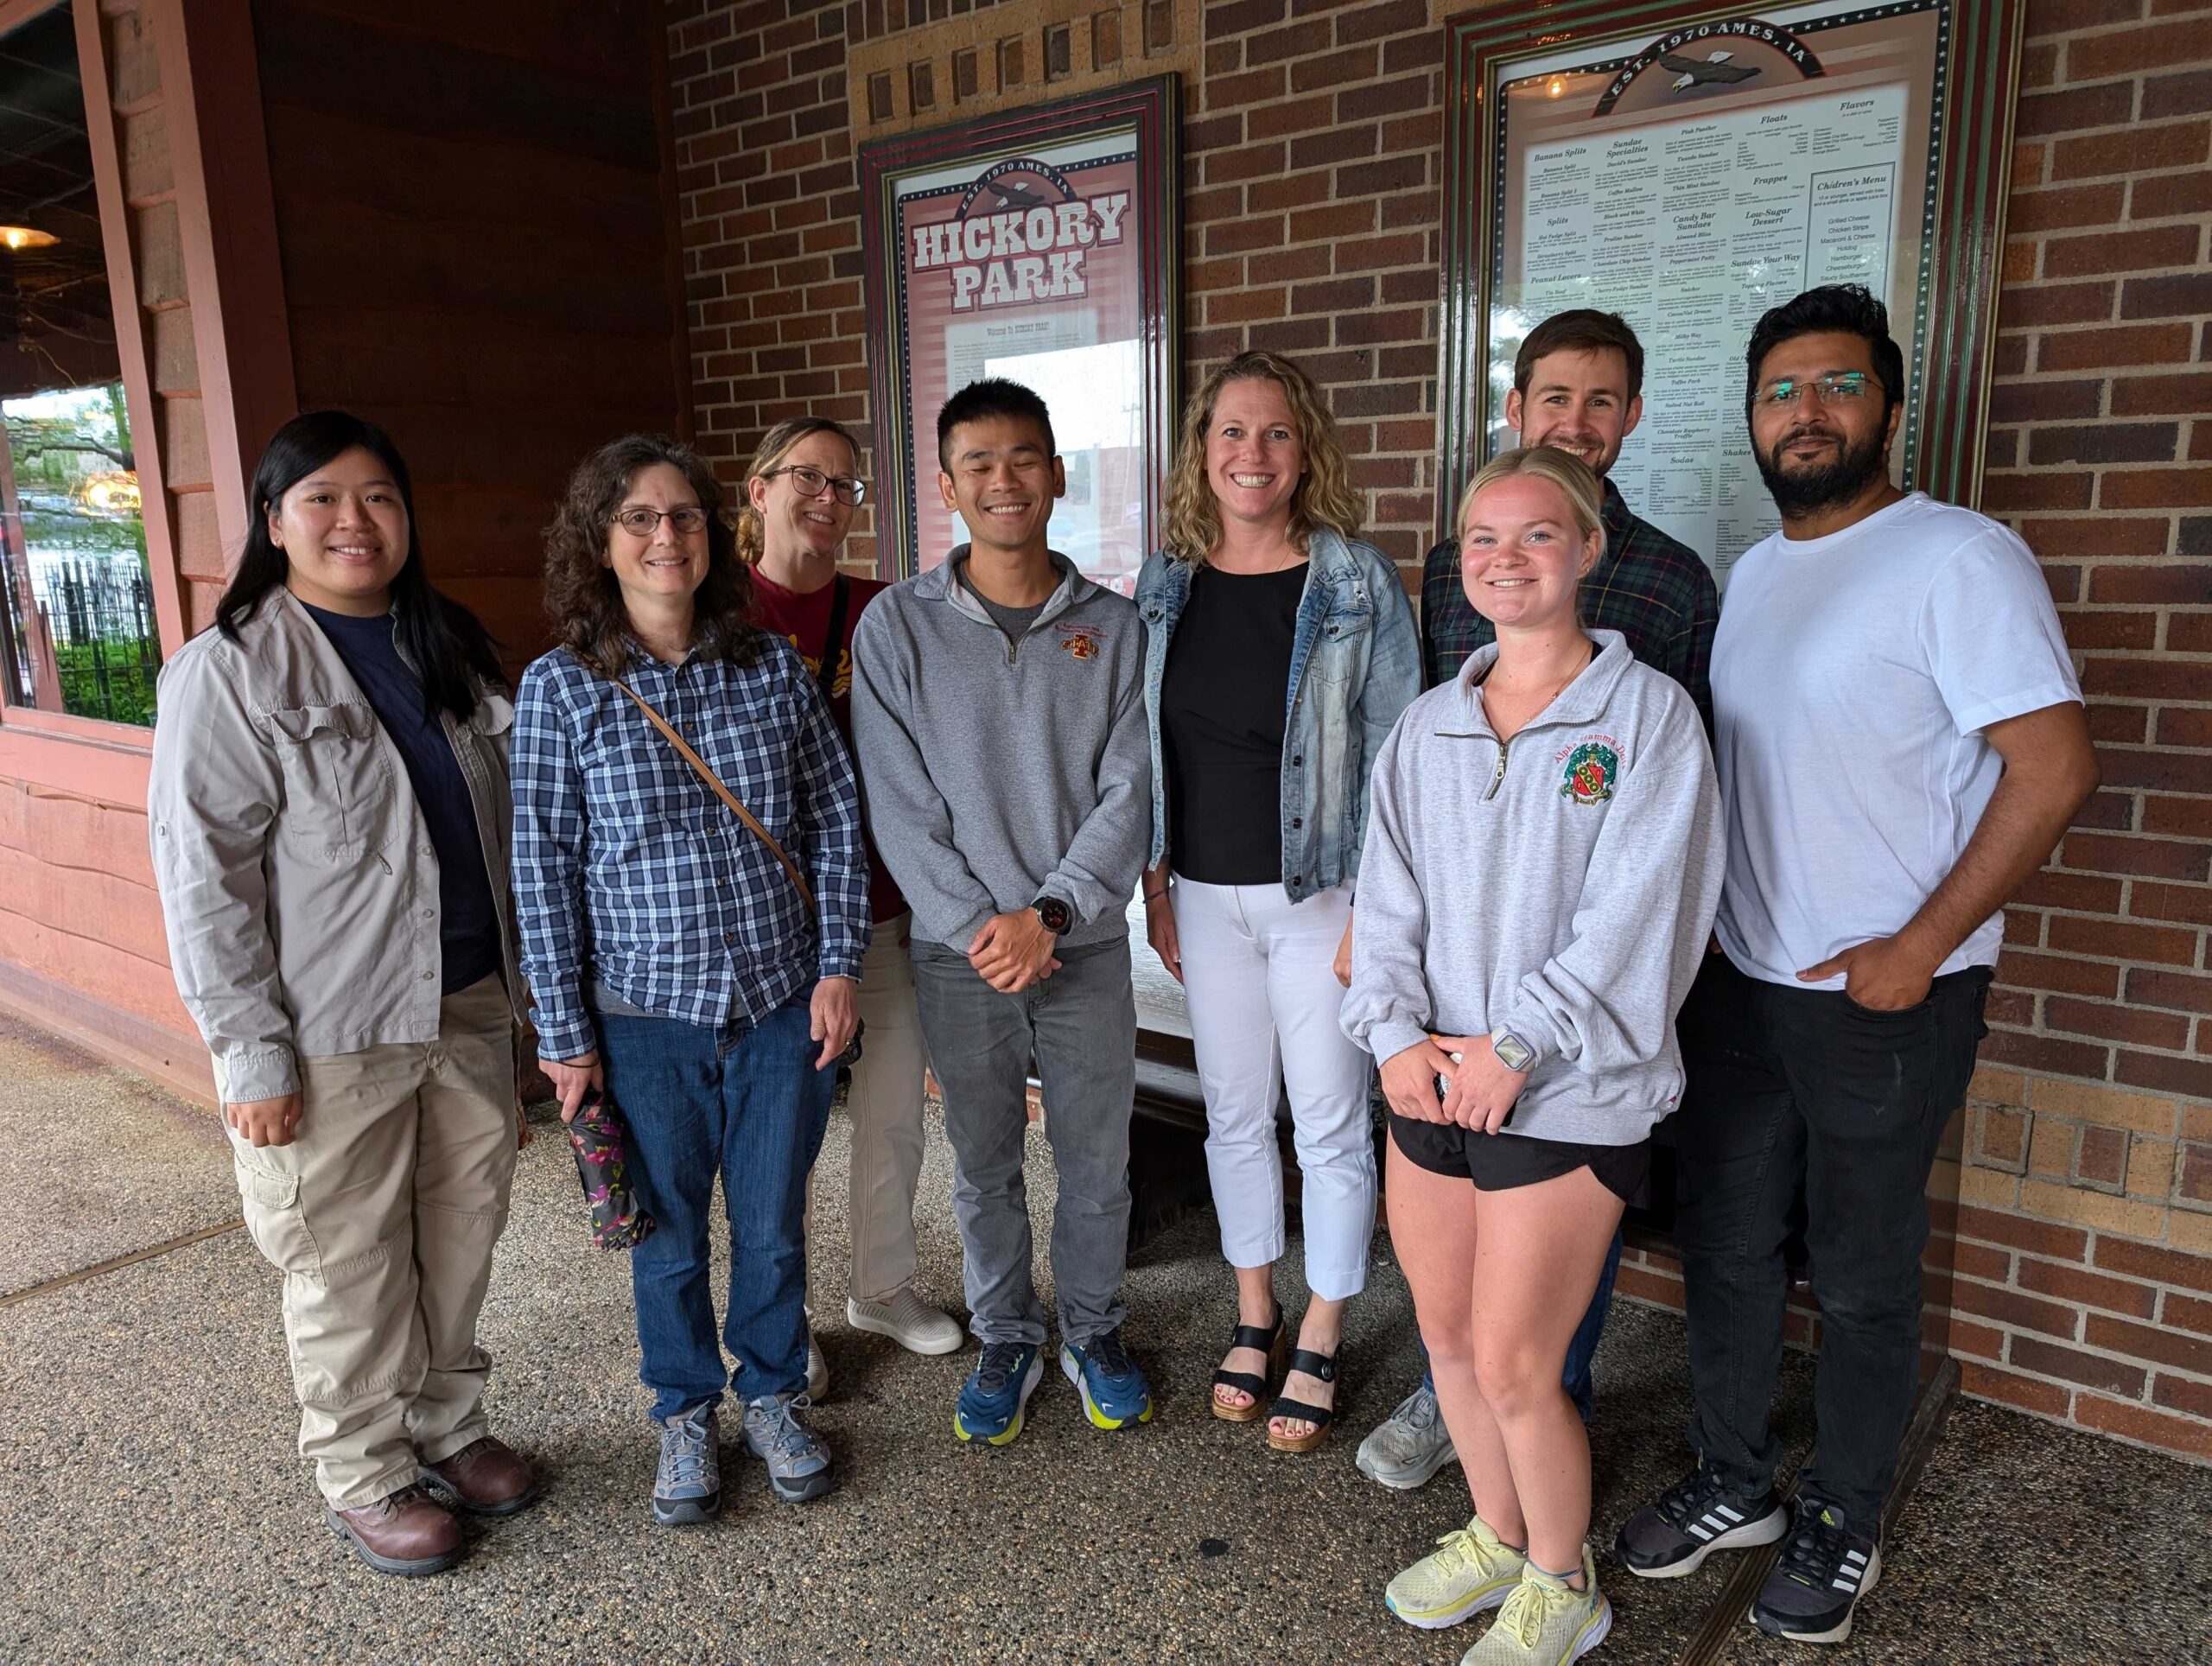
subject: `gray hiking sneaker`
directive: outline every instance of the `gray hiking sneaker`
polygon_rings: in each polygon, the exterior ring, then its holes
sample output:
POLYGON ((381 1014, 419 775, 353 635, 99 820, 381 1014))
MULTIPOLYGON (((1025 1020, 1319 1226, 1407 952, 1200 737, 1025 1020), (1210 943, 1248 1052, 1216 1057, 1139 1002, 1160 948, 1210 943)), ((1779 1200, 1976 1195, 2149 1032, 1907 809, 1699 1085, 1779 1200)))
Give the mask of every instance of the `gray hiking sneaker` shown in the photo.
POLYGON ((800 1503, 819 1497, 832 1490, 834 1480, 830 1455, 826 1445, 798 1420, 798 1412, 810 1404, 805 1396, 779 1393, 745 1402, 742 1415, 742 1437, 747 1448, 766 1463, 772 1491, 784 1502, 800 1503))
POLYGON ((665 1526, 696 1523, 713 1519, 720 1507, 718 1417, 714 1402, 703 1402, 664 1422, 661 1450, 652 1504, 654 1522, 665 1526))
POLYGON ((1376 1482, 1392 1489, 1408 1490, 1422 1486, 1446 1464, 1458 1461, 1454 1445, 1442 1419, 1433 1388, 1427 1379, 1362 1441, 1356 1457, 1356 1468, 1376 1482))

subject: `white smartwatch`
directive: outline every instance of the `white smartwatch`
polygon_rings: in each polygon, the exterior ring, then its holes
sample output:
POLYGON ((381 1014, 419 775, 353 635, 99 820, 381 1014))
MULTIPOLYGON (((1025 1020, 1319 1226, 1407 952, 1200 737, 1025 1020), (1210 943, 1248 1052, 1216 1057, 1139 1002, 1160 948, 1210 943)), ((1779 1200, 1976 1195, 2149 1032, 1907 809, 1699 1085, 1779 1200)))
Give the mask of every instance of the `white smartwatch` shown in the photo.
POLYGON ((1505 1027, 1501 1026, 1492 1031, 1491 1034, 1494 1054, 1509 1070, 1518 1072, 1526 1071, 1534 1061, 1534 1050, 1505 1027))

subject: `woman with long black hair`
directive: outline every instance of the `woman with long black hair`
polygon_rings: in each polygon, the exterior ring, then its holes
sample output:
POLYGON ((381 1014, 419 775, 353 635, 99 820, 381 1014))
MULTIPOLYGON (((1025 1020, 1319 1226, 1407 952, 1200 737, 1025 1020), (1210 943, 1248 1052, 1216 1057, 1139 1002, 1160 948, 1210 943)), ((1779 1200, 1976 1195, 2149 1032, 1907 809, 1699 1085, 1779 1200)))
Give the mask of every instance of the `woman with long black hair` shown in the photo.
POLYGON ((507 881, 509 703, 490 637, 471 613, 432 589, 417 540, 409 470, 388 435, 343 411, 295 416, 273 436, 255 472, 246 545, 212 627, 185 645, 162 674, 148 803, 154 862, 178 989, 210 1048, 250 1233, 283 1279, 283 1317, 301 1418, 300 1450, 314 1462, 331 1529, 373 1569, 407 1576, 440 1572, 459 1555, 458 1508, 497 1516, 522 1509, 537 1492, 530 1466, 490 1434, 480 1402, 491 1364, 475 1334, 520 1139, 513 1051, 518 979, 507 881))

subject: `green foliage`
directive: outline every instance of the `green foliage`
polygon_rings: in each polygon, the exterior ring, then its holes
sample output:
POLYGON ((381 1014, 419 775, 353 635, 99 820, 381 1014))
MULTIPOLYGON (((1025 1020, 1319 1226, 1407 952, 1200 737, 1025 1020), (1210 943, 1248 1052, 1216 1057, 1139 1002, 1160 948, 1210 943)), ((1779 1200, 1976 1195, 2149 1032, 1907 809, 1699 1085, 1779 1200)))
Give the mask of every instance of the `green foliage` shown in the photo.
POLYGON ((66 709, 74 715, 151 728, 156 710, 156 667, 141 663, 141 644, 125 637, 93 642, 56 645, 55 653, 66 709), (105 665, 105 694, 103 699, 100 665, 105 665))

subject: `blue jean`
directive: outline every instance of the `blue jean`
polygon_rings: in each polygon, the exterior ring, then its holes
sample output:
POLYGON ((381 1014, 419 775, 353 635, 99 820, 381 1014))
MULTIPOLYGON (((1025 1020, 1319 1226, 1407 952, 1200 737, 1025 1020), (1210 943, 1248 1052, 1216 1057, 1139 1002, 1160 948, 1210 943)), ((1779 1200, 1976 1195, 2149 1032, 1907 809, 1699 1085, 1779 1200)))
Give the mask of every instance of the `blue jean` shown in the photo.
POLYGON ((836 1070, 817 1070, 807 1001, 802 996, 778 1008, 755 1027, 720 1032, 670 1019, 605 1014, 600 1019, 607 1090, 627 1122, 630 1178, 658 1229, 631 1252, 643 1383, 654 1393, 653 1418, 664 1421, 734 1388, 742 1399, 804 1389, 806 1357, 804 1218, 805 1179, 823 1142, 836 1070), (730 1287, 721 1340, 738 1364, 733 1376, 717 1346, 710 1289, 710 1213, 716 1173, 721 1174, 730 1237, 730 1287))
MULTIPOLYGON (((1621 1233, 1617 1230, 1609 1249, 1592 1301, 1570 1343, 1562 1373, 1562 1381, 1586 1426, 1594 1418, 1593 1359, 1605 1327, 1624 1245, 1621 1233)), ((1427 1353, 1424 1346, 1424 1387, 1433 1393, 1433 1374, 1426 1369, 1427 1353)))

